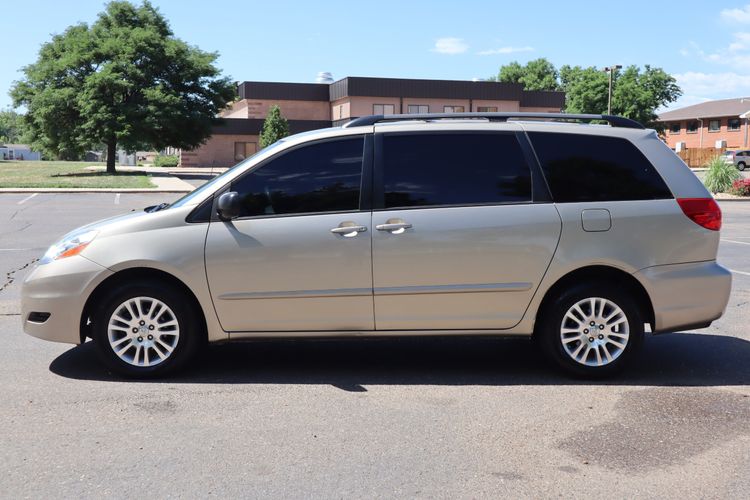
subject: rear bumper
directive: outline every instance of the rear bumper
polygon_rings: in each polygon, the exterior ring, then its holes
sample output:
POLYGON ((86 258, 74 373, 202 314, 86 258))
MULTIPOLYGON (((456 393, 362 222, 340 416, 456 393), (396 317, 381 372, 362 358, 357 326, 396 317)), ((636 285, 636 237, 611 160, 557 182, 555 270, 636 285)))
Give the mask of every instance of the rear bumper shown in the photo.
POLYGON ((75 256, 38 266, 29 273, 23 284, 21 298, 21 315, 24 331, 28 334, 45 340, 76 344, 80 343, 80 324, 82 311, 88 297, 93 289, 113 272, 80 256, 75 256), (31 313, 39 313, 50 314, 44 322, 35 321, 35 315, 30 318, 31 313))
POLYGON ((654 333, 659 333, 672 331, 705 327, 722 315, 728 302, 731 289, 731 272, 714 261, 701 262, 648 267, 633 274, 645 287, 651 299, 655 315, 654 333))

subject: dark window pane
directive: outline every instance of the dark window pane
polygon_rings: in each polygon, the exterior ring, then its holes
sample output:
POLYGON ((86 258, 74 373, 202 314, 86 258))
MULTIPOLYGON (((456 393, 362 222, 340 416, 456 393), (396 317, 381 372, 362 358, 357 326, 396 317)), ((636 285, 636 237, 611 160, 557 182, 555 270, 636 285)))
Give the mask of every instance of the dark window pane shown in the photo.
POLYGON ((271 215, 358 210, 363 150, 363 137, 324 142, 302 147, 286 153, 244 176, 232 184, 232 190, 239 193, 243 203, 243 210, 241 216, 271 215))
POLYGON ((672 194, 649 160, 629 141, 621 138, 574 134, 531 132, 529 136, 540 161, 555 202, 577 202, 658 199, 672 198, 672 194))
POLYGON ((531 201, 531 181, 530 172, 517 139, 513 134, 438 134, 386 135, 383 140, 385 208, 439 205, 461 205, 485 203, 522 202, 531 201))

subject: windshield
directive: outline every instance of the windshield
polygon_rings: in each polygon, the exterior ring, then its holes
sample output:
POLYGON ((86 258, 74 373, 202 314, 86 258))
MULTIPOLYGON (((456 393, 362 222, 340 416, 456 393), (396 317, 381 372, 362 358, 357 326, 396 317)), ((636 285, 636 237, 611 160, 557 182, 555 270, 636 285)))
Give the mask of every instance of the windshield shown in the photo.
POLYGON ((170 208, 175 207, 179 207, 191 204, 193 200, 200 198, 201 195, 206 192, 210 192, 213 188, 222 184, 230 174, 250 161, 260 154, 261 152, 265 155, 280 147, 285 142, 281 139, 272 145, 262 149, 229 169, 223 173, 212 179, 186 195, 169 205, 170 208))

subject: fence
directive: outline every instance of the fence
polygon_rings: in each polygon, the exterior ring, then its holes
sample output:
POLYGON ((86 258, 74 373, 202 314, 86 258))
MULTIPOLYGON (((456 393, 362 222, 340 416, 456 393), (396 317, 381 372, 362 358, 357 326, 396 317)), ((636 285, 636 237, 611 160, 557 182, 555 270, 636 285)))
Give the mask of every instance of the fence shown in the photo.
POLYGON ((680 151, 678 154, 689 167, 693 168, 705 166, 710 160, 726 151, 726 148, 691 148, 680 151))

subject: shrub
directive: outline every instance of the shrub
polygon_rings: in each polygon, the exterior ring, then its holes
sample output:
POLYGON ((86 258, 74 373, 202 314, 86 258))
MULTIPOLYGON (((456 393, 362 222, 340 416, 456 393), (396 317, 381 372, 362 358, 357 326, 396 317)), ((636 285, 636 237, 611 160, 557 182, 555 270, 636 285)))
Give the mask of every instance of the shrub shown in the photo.
POLYGON ((738 179, 733 182, 731 187, 728 193, 738 196, 750 196, 750 179, 738 179))
POLYGON ((707 165, 708 169, 704 182, 706 186, 712 193, 725 192, 732 187, 732 183, 742 176, 734 165, 725 161, 721 156, 717 156, 710 161, 707 165))
POLYGON ((179 157, 172 155, 159 155, 154 158, 154 166, 159 167, 165 167, 170 168, 177 167, 179 163, 179 157))

